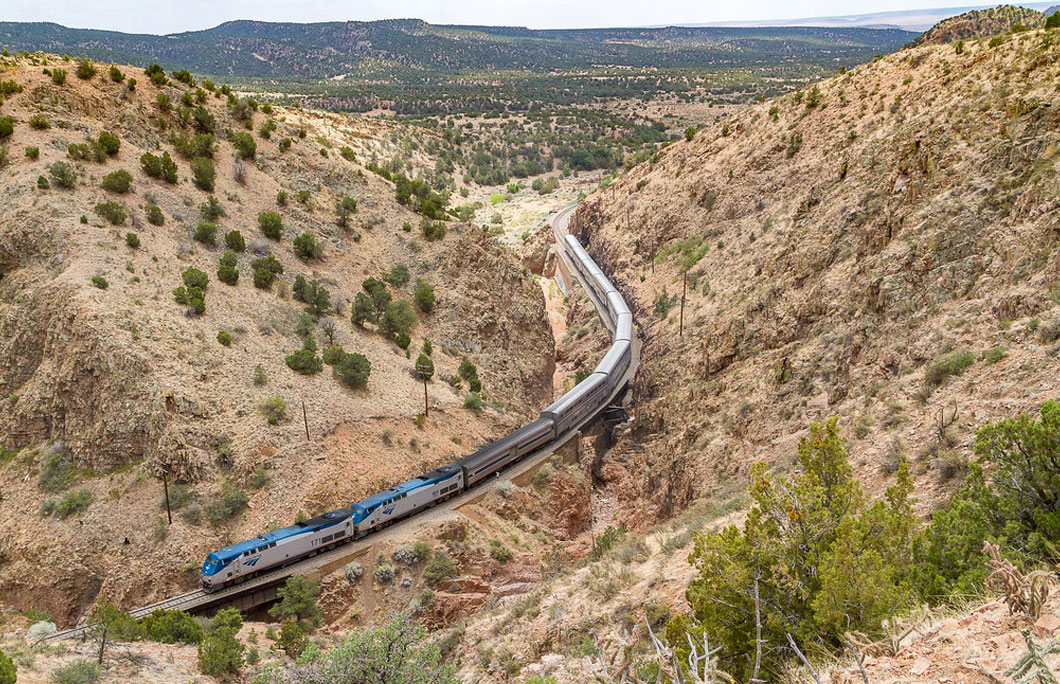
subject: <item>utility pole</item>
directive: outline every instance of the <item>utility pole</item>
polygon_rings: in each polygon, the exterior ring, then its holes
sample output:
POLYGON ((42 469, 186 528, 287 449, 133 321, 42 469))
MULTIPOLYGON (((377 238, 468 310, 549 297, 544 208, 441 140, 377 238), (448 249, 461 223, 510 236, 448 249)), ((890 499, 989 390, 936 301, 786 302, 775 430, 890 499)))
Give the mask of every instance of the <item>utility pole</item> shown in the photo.
POLYGON ((168 477, 167 479, 168 463, 163 465, 162 475, 168 523, 170 526, 172 523, 172 518, 170 502, 168 490, 168 477))
POLYGON ((683 337, 683 316, 685 303, 687 284, 687 270, 683 270, 683 282, 681 300, 680 320, 679 327, 679 337, 683 337))
POLYGON ((424 382, 424 416, 429 417, 429 406, 427 384, 434 373, 434 364, 426 354, 421 354, 414 368, 424 382))
POLYGON ((307 413, 305 403, 302 399, 303 416, 305 431, 306 438, 307 442, 311 441, 309 432, 308 428, 307 413))

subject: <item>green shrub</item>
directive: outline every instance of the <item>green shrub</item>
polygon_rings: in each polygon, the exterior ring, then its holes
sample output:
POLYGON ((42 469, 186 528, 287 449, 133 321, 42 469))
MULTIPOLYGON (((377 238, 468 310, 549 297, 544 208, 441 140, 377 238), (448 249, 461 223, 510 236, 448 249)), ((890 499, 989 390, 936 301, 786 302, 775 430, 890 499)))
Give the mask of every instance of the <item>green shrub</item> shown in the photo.
POLYGON ((477 392, 472 392, 463 400, 463 407, 476 412, 482 409, 483 402, 480 396, 477 392))
POLYGON ((264 386, 267 382, 267 375, 262 365, 261 364, 257 364, 254 369, 252 378, 255 386, 264 386))
POLYGON ((288 197, 287 193, 281 190, 277 192, 276 201, 277 205, 282 207, 287 205, 288 197))
POLYGON ((49 674, 49 684, 93 684, 99 680, 102 670, 99 664, 86 660, 78 660, 54 670, 49 674))
POLYGON ((212 222, 224 215, 224 211, 215 195, 209 195, 205 201, 200 206, 200 213, 203 219, 212 222))
POLYGON ((155 85, 160 87, 166 85, 167 81, 163 68, 157 64, 152 64, 144 70, 144 73, 155 85))
POLYGON ((427 241, 435 241, 443 239, 446 233, 446 225, 439 221, 432 221, 425 219, 421 224, 421 232, 427 241))
POLYGON ((53 68, 50 75, 52 83, 56 85, 64 85, 66 78, 66 70, 59 68, 53 68))
POLYGON ((237 674, 242 666, 245 647, 236 637, 242 625, 242 619, 237 609, 225 608, 218 612, 205 632, 204 637, 198 648, 198 664, 202 673, 214 677, 225 678, 237 674))
POLYGON ((261 212, 258 217, 259 226, 264 234, 269 238, 276 240, 281 240, 282 224, 282 219, 278 213, 274 212, 261 212))
POLYGON ((39 113, 31 116, 28 121, 29 125, 36 130, 46 130, 50 128, 50 124, 44 115, 39 113))
POLYGON ((343 356, 340 361, 334 364, 332 372, 334 378, 346 386, 354 388, 362 388, 366 387, 371 371, 371 362, 364 356, 357 353, 348 353, 343 356))
MULTIPOLYGON (((835 418, 822 425, 814 424, 798 446, 798 474, 770 477, 764 462, 753 465, 750 491, 753 503, 742 531, 735 526, 698 535, 689 560, 699 571, 687 593, 691 613, 672 619, 665 630, 670 644, 700 643, 705 635, 727 655, 728 672, 739 680, 746 679, 755 656, 756 593, 760 598, 763 679, 777 679, 791 653, 786 646, 789 634, 811 658, 841 650, 846 632, 854 630, 871 636, 883 634, 883 622, 911 605, 912 539, 917 520, 908 497, 913 485, 905 462, 899 466, 897 480, 883 500, 871 502, 853 476, 835 418)), ((679 658, 687 657, 688 646, 677 646, 679 658)))
POLYGON ((248 501, 247 495, 229 483, 225 483, 219 495, 211 498, 204 508, 207 520, 214 524, 220 524, 241 512, 245 507, 248 501))
POLYGON ((190 72, 186 70, 171 71, 171 77, 178 81, 186 84, 190 86, 194 86, 195 82, 190 72))
POLYGON ((259 289, 269 289, 274 281, 275 275, 269 270, 265 268, 256 268, 254 271, 254 275, 253 279, 255 287, 259 289))
POLYGON ((46 455, 42 465, 41 471, 38 476, 38 485, 42 491, 49 493, 55 493, 65 490, 71 483, 76 470, 70 458, 60 450, 46 455))
POLYGON ((268 423, 272 425, 276 425, 286 418, 286 411, 287 405, 284 399, 280 395, 275 395, 266 399, 262 404, 262 411, 266 418, 268 423))
POLYGON ((245 251, 246 246, 244 238, 238 230, 233 230, 226 233, 225 238, 225 244, 227 248, 235 252, 241 252, 245 251))
POLYGON ((35 146, 27 146, 25 149, 25 156, 29 159, 35 161, 39 158, 39 147, 35 146))
POLYGON ((231 334, 226 331, 222 330, 217 333, 217 340, 221 345, 226 347, 230 347, 232 342, 232 338, 231 334))
POLYGON ((256 152, 256 142, 251 134, 244 132, 237 132, 230 135, 230 140, 238 153, 240 158, 246 160, 255 158, 256 152))
POLYGON ((323 367, 322 361, 311 347, 308 344, 301 349, 289 355, 285 358, 285 362, 289 368, 300 374, 307 375, 311 375, 320 372, 323 367))
POLYGON ((391 339, 396 339, 400 335, 408 335, 418 322, 417 316, 411 304, 406 300, 399 300, 388 303, 379 321, 379 330, 385 336, 391 339))
POLYGON ((171 184, 176 184, 178 180, 178 169, 176 163, 171 157, 168 152, 164 152, 161 156, 157 156, 150 153, 144 153, 140 159, 141 166, 145 173, 150 177, 163 180, 171 184))
POLYGON ((147 205, 145 208, 147 221, 151 224, 157 226, 163 225, 165 221, 164 215, 161 209, 156 205, 147 205))
MULTIPOLYGON (((48 179, 44 175, 39 175, 37 181, 37 187, 42 190, 46 190, 50 188, 50 183, 48 179)), ((87 217, 82 216, 82 223, 87 223, 87 217)))
POLYGON ((195 107, 191 114, 191 118, 195 123, 196 127, 201 133, 208 134, 212 134, 216 127, 215 117, 206 109, 202 105, 195 107))
POLYGON ((1054 564, 1060 554, 1056 548, 1056 539, 1060 538, 1060 511, 1057 506, 1059 485, 1055 463, 1060 459, 1060 402, 1046 401, 1041 406, 1038 419, 1024 414, 982 426, 977 432, 974 450, 977 459, 963 485, 946 508, 934 514, 932 522, 917 539, 915 555, 919 563, 916 583, 923 598, 934 603, 976 592, 982 587, 988 573, 982 546, 988 541, 998 544, 1006 555, 1020 565, 1032 565, 1043 560, 1054 564))
POLYGON ((209 133, 200 133, 190 137, 183 135, 174 136, 172 140, 174 147, 179 154, 187 159, 192 160, 199 157, 212 158, 216 149, 214 142, 214 136, 209 133))
POLYGON ((109 75, 112 81, 119 83, 125 80, 125 76, 123 73, 117 66, 111 65, 109 68, 109 75))
POLYGON ((104 176, 102 180, 102 187, 107 190, 121 194, 128 192, 131 184, 131 176, 126 170, 117 170, 104 176))
POLYGON ((197 315, 201 315, 205 310, 205 295, 201 287, 194 287, 179 286, 173 291, 174 299, 179 303, 189 307, 189 311, 197 315))
POLYGON ((323 251, 323 246, 317 242, 315 238, 311 232, 305 232, 293 239, 293 245, 296 255, 303 260, 319 259, 322 255, 323 251))
POLYGON ((273 255, 268 255, 255 260, 251 264, 252 268, 257 269, 264 269, 276 275, 282 274, 285 271, 282 265, 273 255))
POLYGON ((338 220, 338 224, 343 227, 347 227, 349 216, 357 211, 357 201, 347 196, 345 196, 336 202, 336 212, 338 220))
POLYGON ((344 359, 346 353, 341 345, 331 345, 324 348, 321 354, 321 356, 323 363, 330 366, 334 366, 344 359))
POLYGON ((445 580, 456 576, 456 569, 452 561, 449 557, 443 550, 440 549, 435 551, 434 556, 425 566, 423 574, 423 579, 427 585, 433 587, 445 580))
POLYGON ((277 125, 274 119, 270 118, 263 122, 259 130, 259 134, 263 139, 267 140, 271 139, 271 134, 277 129, 277 125))
POLYGON ((375 322, 377 318, 376 310, 371 298, 365 292, 357 292, 351 306, 351 320, 352 324, 358 327, 363 327, 365 322, 375 322))
POLYGON ((6 138, 13 134, 14 126, 14 119, 10 116, 0 117, 0 139, 6 138))
POLYGON ((97 204, 94 212, 103 217, 109 222, 114 225, 120 225, 124 224, 127 217, 126 211, 122 205, 115 202, 106 202, 97 204))
POLYGON ((76 71, 76 75, 83 80, 87 80, 93 78, 96 74, 96 69, 92 61, 87 58, 83 58, 78 61, 78 66, 76 71))
POLYGON ((300 657, 305 650, 308 644, 308 640, 305 633, 305 628, 299 623, 291 620, 287 620, 282 623, 277 641, 279 646, 289 658, 296 659, 300 657))
POLYGON ((323 614, 317 603, 317 599, 320 593, 319 585, 314 581, 298 576, 292 576, 287 579, 284 586, 277 590, 278 602, 268 610, 270 617, 279 621, 292 620, 303 621, 313 627, 319 626, 322 622, 323 614))
POLYGON ((434 288, 427 281, 419 281, 416 286, 414 293, 414 298, 417 306, 422 312, 429 313, 433 311, 435 300, 434 288))
POLYGON ((207 221, 200 221, 193 236, 195 240, 205 245, 212 247, 216 245, 217 226, 207 221))
POLYGON ((384 278, 385 281, 394 286, 399 286, 408 282, 410 278, 409 269, 403 264, 399 264, 394 266, 384 278))
POLYGON ((108 289, 109 285, 108 281, 104 277, 100 276, 93 276, 91 279, 92 284, 96 287, 100 289, 108 289))
POLYGON ((76 143, 68 145, 67 150, 68 155, 71 159, 101 163, 106 160, 106 155, 102 148, 94 140, 87 143, 76 143))
POLYGON ((137 234, 133 232, 128 232, 125 237, 125 241, 128 246, 133 249, 138 249, 141 243, 139 238, 137 234))
POLYGON ((14 662, 4 653, 0 651, 0 684, 16 684, 17 672, 14 662))
POLYGON ((507 563, 514 557, 514 553, 509 549, 498 539, 490 539, 490 550, 489 554, 491 558, 501 563, 507 563))
POLYGON ((206 157, 196 157, 191 163, 191 168, 195 185, 205 191, 210 192, 214 191, 215 169, 212 160, 206 157))
POLYGON ((72 188, 76 185, 77 179, 77 173, 70 165, 62 161, 55 161, 49 168, 49 172, 55 185, 62 188, 72 188))
POLYGON ((188 613, 178 610, 158 610, 139 620, 142 632, 145 638, 151 641, 168 644, 182 643, 187 644, 198 644, 203 640, 204 631, 201 625, 188 613))
POLYGON ((57 502, 54 502, 50 509, 49 514, 53 514, 60 518, 66 518, 70 516, 81 512, 85 510, 90 506, 94 499, 92 492, 86 489, 80 489, 65 493, 57 502))
POLYGON ((218 280, 232 286, 237 285, 239 278, 239 273, 236 265, 237 261, 235 253, 228 250, 221 258, 217 272, 218 280))
POLYGON ((1007 348, 1002 347, 994 347, 987 352, 985 356, 986 361, 990 364, 995 364, 1008 356, 1007 348))
POLYGON ((972 351, 963 350, 948 355, 932 363, 926 368, 924 376, 924 386, 927 391, 931 391, 942 385, 951 377, 959 375, 975 362, 976 357, 972 351))
POLYGON ((185 286, 189 287, 196 287, 205 290, 208 284, 208 277, 206 273, 194 267, 189 267, 182 272, 182 280, 185 286))
POLYGON ((114 134, 107 131, 103 131, 98 138, 97 143, 100 149, 108 156, 112 157, 117 155, 120 149, 120 138, 114 134))

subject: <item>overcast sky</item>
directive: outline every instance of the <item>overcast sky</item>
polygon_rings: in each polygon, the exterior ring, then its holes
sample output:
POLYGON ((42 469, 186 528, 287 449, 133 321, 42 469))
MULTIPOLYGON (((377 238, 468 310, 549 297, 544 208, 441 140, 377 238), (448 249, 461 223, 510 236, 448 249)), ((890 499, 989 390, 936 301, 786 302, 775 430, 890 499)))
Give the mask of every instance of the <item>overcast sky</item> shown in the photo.
POLYGON ((0 21, 51 21, 72 27, 164 34, 208 28, 232 19, 310 22, 415 17, 434 23, 528 26, 534 28, 602 27, 697 23, 745 20, 788 19, 897 10, 985 4, 980 0, 904 0, 900 3, 872 0, 751 0, 720 2, 716 0, 403 0, 185 0, 177 2, 162 0, 3 0, 0 21))

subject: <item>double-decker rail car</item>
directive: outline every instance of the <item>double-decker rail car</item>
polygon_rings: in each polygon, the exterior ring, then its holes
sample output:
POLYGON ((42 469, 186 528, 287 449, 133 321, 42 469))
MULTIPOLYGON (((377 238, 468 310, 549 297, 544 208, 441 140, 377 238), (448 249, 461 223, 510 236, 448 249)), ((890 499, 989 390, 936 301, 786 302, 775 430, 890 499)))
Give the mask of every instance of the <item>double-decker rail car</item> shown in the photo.
POLYGON ((402 518, 413 515, 481 482, 510 464, 551 443, 601 410, 623 381, 632 361, 632 315, 621 294, 573 236, 568 235, 560 243, 583 282, 601 304, 600 315, 613 335, 613 344, 593 373, 542 411, 538 419, 452 463, 351 504, 348 508, 332 511, 303 522, 210 553, 202 566, 202 585, 208 592, 315 554, 330 547, 372 532, 402 518))
POLYGON ((552 421, 543 417, 486 446, 458 462, 465 474, 466 486, 471 486, 504 468, 509 464, 536 450, 553 439, 554 435, 552 421))

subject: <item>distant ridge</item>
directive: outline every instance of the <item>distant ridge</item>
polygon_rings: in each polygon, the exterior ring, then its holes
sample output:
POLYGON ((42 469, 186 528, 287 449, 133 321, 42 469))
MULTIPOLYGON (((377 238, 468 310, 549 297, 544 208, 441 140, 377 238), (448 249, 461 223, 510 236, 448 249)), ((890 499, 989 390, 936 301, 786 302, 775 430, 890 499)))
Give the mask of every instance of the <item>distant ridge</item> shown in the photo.
POLYGON ((468 70, 542 71, 590 68, 601 65, 629 67, 684 68, 705 65, 757 65, 783 54, 790 59, 822 55, 822 45, 839 64, 898 49, 916 35, 896 29, 781 27, 752 28, 684 27, 536 30, 519 27, 461 26, 433 25, 418 19, 305 23, 237 20, 204 30, 162 36, 69 28, 53 23, 0 22, 0 46, 13 51, 41 51, 143 66, 154 63, 210 75, 248 78, 321 79, 347 75, 390 79, 409 75, 420 79, 425 72, 458 72, 468 70))
MULTIPOLYGON (((742 21, 684 24, 688 26, 705 26, 759 28, 787 26, 817 27, 891 28, 921 32, 926 31, 945 19, 977 10, 989 9, 999 5, 992 4, 922 9, 898 10, 873 13, 803 18, 784 20, 752 20, 742 21)), ((1047 2, 1016 3, 1017 6, 1040 10, 1048 15, 1056 11, 1060 6, 1047 2)))

